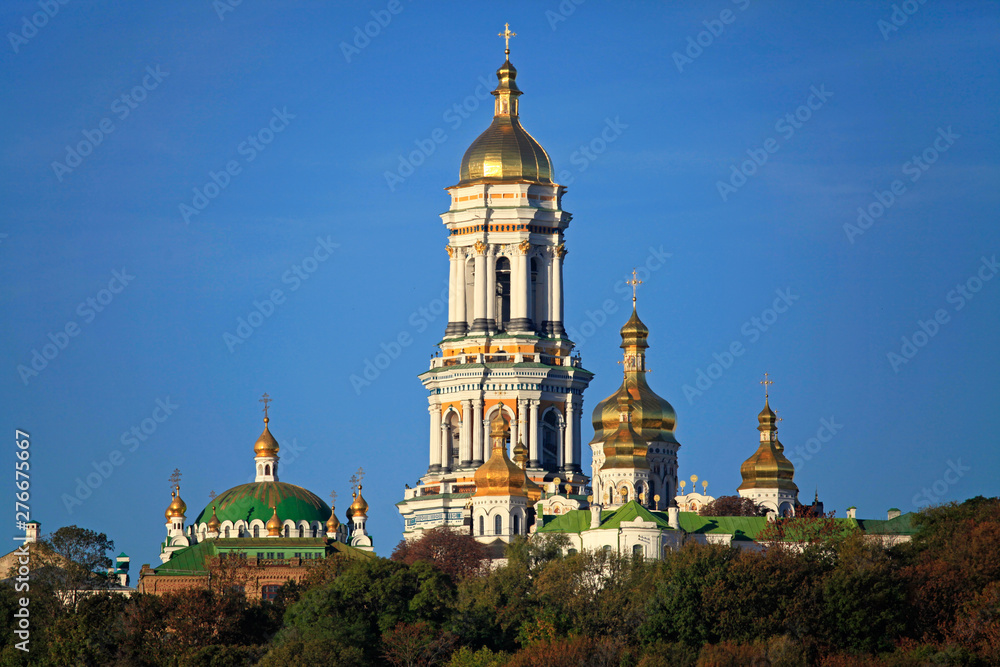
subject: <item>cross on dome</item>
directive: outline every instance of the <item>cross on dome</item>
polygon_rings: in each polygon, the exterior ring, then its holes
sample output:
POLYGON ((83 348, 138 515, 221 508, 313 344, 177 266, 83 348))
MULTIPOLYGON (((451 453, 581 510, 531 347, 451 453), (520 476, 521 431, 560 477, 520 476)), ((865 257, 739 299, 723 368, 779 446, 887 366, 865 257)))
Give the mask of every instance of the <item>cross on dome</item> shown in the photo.
POLYGON ((517 34, 509 30, 509 23, 505 23, 505 30, 497 35, 505 39, 505 55, 509 57, 510 52, 509 47, 509 39, 517 34))
POLYGON ((635 307, 636 299, 637 285, 644 283, 637 278, 637 272, 635 268, 633 268, 632 276, 633 276, 631 280, 626 281, 626 284, 632 286, 633 292, 633 296, 632 298, 633 304, 635 307))
POLYGON ((273 401, 266 392, 265 392, 259 400, 259 402, 264 404, 263 410, 265 415, 265 422, 268 421, 268 409, 269 403, 273 401))
POLYGON ((769 375, 766 371, 764 374, 764 380, 760 381, 760 384, 764 385, 765 391, 765 398, 767 402, 769 395, 769 385, 773 385, 773 381, 769 379, 769 375))

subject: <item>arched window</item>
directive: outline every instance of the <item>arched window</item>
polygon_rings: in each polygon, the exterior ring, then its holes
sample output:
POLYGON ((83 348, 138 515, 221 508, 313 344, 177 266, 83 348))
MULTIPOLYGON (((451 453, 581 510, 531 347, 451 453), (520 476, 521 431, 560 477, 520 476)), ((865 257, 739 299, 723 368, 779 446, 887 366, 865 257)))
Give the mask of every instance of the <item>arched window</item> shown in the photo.
POLYGON ((629 493, 627 487, 622 487, 620 491, 621 495, 621 503, 624 504, 629 502, 629 493))
POLYGON ((495 311, 497 328, 502 331, 506 330, 510 320, 511 288, 510 262, 508 258, 501 257, 496 260, 496 302, 495 311))
POLYGON ((224 530, 224 538, 229 538, 230 536, 230 529, 229 527, 225 527, 224 530))
POLYGON ((255 525, 254 527, 253 525, 253 537, 255 538, 259 538, 259 526, 255 525))
POLYGON ((515 514, 513 517, 513 528, 512 532, 516 535, 520 534, 520 516, 515 514))
POLYGON ((606 553, 610 553, 612 549, 610 545, 604 545, 603 547, 603 551, 606 553))
POLYGON ((479 520, 479 535, 484 535, 485 533, 484 521, 484 517, 480 515, 479 520))
POLYGON ((570 556, 575 555, 578 553, 577 549, 573 548, 569 548, 567 551, 567 555, 570 556))
POLYGON ((450 411, 445 421, 445 429, 443 436, 446 440, 447 444, 448 460, 444 462, 444 465, 450 468, 457 468, 459 465, 460 426, 458 414, 454 411, 450 411))
POLYGON ((289 526, 285 525, 284 528, 283 536, 286 538, 290 537, 290 531, 289 526))
POLYGON ((549 410, 545 414, 542 420, 542 447, 541 454, 543 467, 549 470, 555 470, 558 465, 559 435, 558 418, 554 410, 549 410))
POLYGON ((267 463, 264 467, 264 474, 266 475, 270 475, 270 465, 268 464, 267 463))
POLYGON ((632 552, 634 557, 643 557, 644 553, 643 545, 639 544, 633 545, 632 552))
POLYGON ((494 531, 495 535, 501 535, 502 531, 502 519, 500 515, 496 515, 494 521, 494 526, 495 530, 494 531))
POLYGON ((532 319, 536 329, 540 328, 541 320, 538 315, 538 305, 537 293, 539 288, 538 277, 538 262, 536 258, 530 258, 530 284, 528 292, 528 305, 527 309, 528 317, 532 319))

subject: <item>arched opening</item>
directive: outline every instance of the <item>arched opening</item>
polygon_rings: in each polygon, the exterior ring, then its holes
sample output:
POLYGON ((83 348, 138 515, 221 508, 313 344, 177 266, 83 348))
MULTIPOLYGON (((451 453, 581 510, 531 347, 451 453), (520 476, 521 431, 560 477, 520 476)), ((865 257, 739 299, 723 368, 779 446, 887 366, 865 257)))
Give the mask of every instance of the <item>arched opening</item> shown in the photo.
POLYGON ((496 305, 495 309, 497 330, 505 331, 510 321, 511 299, 511 289, 510 262, 508 258, 504 257, 499 257, 496 261, 496 305))
POLYGON ((266 475, 270 475, 271 471, 270 464, 266 464, 264 467, 264 474, 266 475))
POLYGON ((256 526, 253 526, 253 537, 255 538, 259 538, 259 526, 254 525, 256 526))
POLYGON ((558 466, 559 436, 559 428, 558 417, 555 410, 549 410, 545 414, 542 420, 542 446, 541 450, 542 466, 549 470, 555 470, 558 466))
POLYGON ((224 538, 229 538, 230 536, 230 529, 228 526, 224 528, 224 538))
POLYGON ((259 475, 263 475, 263 466, 260 464, 258 464, 257 469, 257 474, 259 475))
POLYGON ((501 535, 502 531, 502 519, 500 515, 496 515, 494 521, 494 531, 495 535, 501 535))
POLYGON ((513 517, 513 527, 512 531, 514 535, 519 535, 521 531, 520 530, 520 516, 515 514, 513 517))
POLYGON ((469 257, 465 265, 464 275, 465 297, 465 314, 467 326, 471 327, 474 320, 475 279, 475 263, 473 258, 469 257))
POLYGON ((288 525, 284 526, 283 536, 286 538, 290 537, 290 530, 288 525))
POLYGON ((453 468, 458 467, 459 463, 460 430, 461 431, 459 416, 456 412, 450 411, 445 421, 445 429, 443 435, 445 439, 447 450, 447 460, 443 462, 446 467, 453 468))
POLYGON ((479 520, 479 535, 485 535, 484 517, 480 515, 479 520))
POLYGON ((632 549, 632 553, 634 557, 640 557, 640 558, 644 556, 644 550, 642 544, 635 544, 632 549))
POLYGON ((627 487, 624 486, 620 489, 621 501, 622 504, 629 502, 629 491, 627 487))
POLYGON ((530 277, 530 284, 528 289, 527 298, 528 302, 526 310, 529 318, 531 318, 536 328, 540 325, 540 321, 537 317, 537 301, 538 279, 538 263, 536 258, 529 259, 530 277))

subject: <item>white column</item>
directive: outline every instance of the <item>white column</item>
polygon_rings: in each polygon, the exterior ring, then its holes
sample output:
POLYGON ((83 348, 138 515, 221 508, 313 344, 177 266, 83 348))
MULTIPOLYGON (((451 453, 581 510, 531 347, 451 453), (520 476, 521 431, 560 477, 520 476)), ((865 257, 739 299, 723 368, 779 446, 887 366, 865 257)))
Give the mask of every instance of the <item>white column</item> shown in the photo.
POLYGON ((456 275, 457 281, 455 318, 457 322, 467 322, 466 293, 467 286, 466 265, 466 254, 464 249, 456 248, 455 252, 457 262, 456 275))
POLYGON ((538 412, 539 402, 536 400, 529 400, 529 440, 528 444, 529 452, 529 466, 535 466, 539 465, 538 439, 539 424, 538 419, 538 412))
POLYGON ((441 427, 441 434, 440 438, 441 450, 441 470, 448 470, 451 464, 450 445, 450 430, 446 422, 442 422, 441 427))
POLYGON ((462 425, 461 438, 459 450, 459 457, 460 465, 464 467, 468 465, 472 457, 472 433, 474 426, 472 406, 472 401, 468 399, 462 401, 462 425))
POLYGON ((473 433, 473 459, 475 464, 480 465, 485 461, 483 449, 484 431, 483 408, 483 401, 482 397, 477 397, 473 403, 473 417, 472 421, 473 433))
POLYGON ((487 266, 486 257, 482 252, 478 252, 475 256, 474 277, 474 320, 485 321, 486 314, 487 266))
POLYGON ((450 266, 449 283, 448 318, 449 323, 455 322, 459 319, 456 315, 457 309, 459 280, 458 277, 458 264, 457 249, 449 247, 450 266))
POLYGON ((440 468, 442 451, 441 446, 442 427, 441 420, 441 406, 437 404, 429 406, 430 420, 430 450, 429 465, 431 470, 436 470, 440 468))
POLYGON ((564 442, 565 451, 564 458, 564 468, 571 469, 575 463, 575 445, 577 430, 577 412, 572 397, 572 393, 567 397, 566 404, 566 419, 567 431, 564 442))
POLYGON ((498 327, 496 322, 498 314, 496 312, 496 256, 494 247, 490 246, 487 250, 486 263, 486 274, 487 278, 486 289, 486 317, 489 323, 489 327, 490 331, 495 331, 498 327))
POLYGON ((555 327, 557 332, 563 331, 563 305, 562 282, 562 264, 565 251, 561 246, 554 249, 553 258, 552 281, 552 306, 551 304, 552 321, 559 324, 555 327))

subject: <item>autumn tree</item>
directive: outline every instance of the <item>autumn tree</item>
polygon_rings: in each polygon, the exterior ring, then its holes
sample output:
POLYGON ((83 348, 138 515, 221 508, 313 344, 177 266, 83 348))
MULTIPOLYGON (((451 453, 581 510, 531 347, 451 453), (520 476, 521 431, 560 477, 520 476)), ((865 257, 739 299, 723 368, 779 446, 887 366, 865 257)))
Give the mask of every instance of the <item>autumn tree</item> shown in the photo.
POLYGON ((700 516, 734 516, 757 517, 766 516, 768 509, 749 498, 730 495, 719 497, 703 506, 699 512, 700 516))
POLYGON ((60 528, 43 540, 44 549, 39 552, 44 554, 41 559, 46 578, 66 603, 75 609, 81 592, 111 587, 115 580, 106 573, 113 563, 107 553, 114 551, 114 542, 102 533, 72 525, 60 528))
POLYGON ((438 527, 426 531, 417 539, 409 542, 404 540, 399 543, 391 555, 391 559, 410 565, 418 561, 427 561, 457 580, 476 573, 480 571, 487 559, 486 547, 470 536, 446 527, 438 527))

